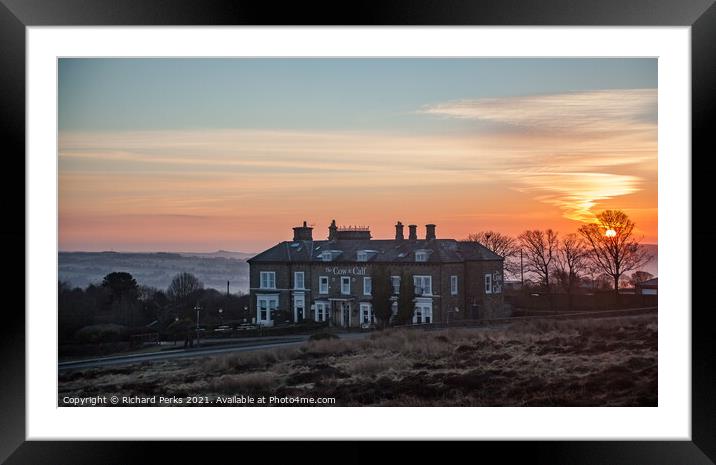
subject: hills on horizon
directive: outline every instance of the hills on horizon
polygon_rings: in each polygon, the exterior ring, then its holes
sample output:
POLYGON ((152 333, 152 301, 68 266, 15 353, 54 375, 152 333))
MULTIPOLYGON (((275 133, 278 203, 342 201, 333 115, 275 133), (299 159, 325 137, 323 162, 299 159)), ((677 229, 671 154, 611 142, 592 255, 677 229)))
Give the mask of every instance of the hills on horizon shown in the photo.
POLYGON ((209 258, 216 257, 243 259, 248 259, 255 255, 259 252, 247 252, 229 251, 221 249, 213 252, 193 252, 171 251, 112 251, 114 250, 96 251, 70 250, 60 250, 59 253, 85 253, 108 254, 175 254, 185 256, 205 257, 209 258))
POLYGON ((225 293, 229 280, 231 293, 248 292, 248 264, 246 260, 256 254, 251 253, 220 251, 208 253, 152 252, 71 252, 61 251, 58 255, 58 280, 69 282, 72 287, 86 287, 90 284, 99 284, 106 275, 112 272, 128 272, 134 277, 138 284, 166 290, 175 275, 182 272, 192 273, 208 288, 213 288, 225 293))

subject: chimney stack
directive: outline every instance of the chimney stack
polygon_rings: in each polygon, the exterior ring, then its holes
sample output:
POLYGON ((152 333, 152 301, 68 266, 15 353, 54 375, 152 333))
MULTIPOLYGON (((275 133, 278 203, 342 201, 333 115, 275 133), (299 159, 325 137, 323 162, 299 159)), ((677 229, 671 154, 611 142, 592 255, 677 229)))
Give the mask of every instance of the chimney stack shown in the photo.
POLYGON ((395 226, 396 230, 395 237, 396 240, 404 240, 403 225, 399 220, 395 226))
POLYGON ((306 221, 303 221, 303 226, 293 227, 294 234, 293 241, 312 241, 312 229, 314 228, 308 226, 306 221))
POLYGON ((434 224, 427 224, 426 227, 426 240, 429 240, 436 239, 436 235, 435 231, 436 225, 434 224))
POLYGON ((417 240, 417 225, 409 225, 409 240, 417 240))
POLYGON ((329 227, 329 231, 328 240, 336 240, 337 238, 337 229, 338 229, 336 225, 335 219, 333 219, 329 227))

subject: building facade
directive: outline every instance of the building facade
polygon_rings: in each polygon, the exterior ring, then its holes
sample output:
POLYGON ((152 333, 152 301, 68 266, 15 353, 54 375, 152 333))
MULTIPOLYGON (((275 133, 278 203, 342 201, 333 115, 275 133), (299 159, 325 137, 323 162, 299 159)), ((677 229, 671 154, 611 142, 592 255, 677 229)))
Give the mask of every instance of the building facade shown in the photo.
POLYGON ((416 290, 411 322, 417 324, 469 319, 492 318, 503 306, 503 259, 479 243, 436 238, 436 225, 426 224, 424 238, 418 239, 417 225, 409 225, 409 235, 405 238, 403 223, 397 222, 393 240, 372 239, 369 229, 364 227, 336 227, 335 220, 330 224, 327 240, 314 240, 312 228, 305 224, 294 228, 293 241, 284 241, 249 259, 251 311, 259 325, 273 326, 277 312, 287 312, 291 321, 300 322, 305 319, 328 322, 332 326, 351 328, 370 327, 376 322, 372 304, 373 282, 376 276, 390 276, 393 294, 393 315, 397 314, 401 279, 411 279, 416 290))

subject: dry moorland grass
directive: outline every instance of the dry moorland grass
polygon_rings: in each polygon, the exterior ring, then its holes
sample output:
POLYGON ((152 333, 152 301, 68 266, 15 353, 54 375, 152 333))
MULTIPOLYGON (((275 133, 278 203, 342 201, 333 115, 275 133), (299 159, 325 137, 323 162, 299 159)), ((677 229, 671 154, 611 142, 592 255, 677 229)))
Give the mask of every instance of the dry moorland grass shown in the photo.
POLYGON ((656 315, 605 319, 560 321, 547 320, 513 323, 509 327, 460 329, 429 331, 403 329, 377 332, 363 339, 312 341, 300 347, 221 355, 204 358, 145 363, 131 366, 67 372, 59 374, 60 395, 159 395, 170 396, 205 395, 211 398, 222 395, 335 397, 337 406, 657 406, 657 324, 656 315))

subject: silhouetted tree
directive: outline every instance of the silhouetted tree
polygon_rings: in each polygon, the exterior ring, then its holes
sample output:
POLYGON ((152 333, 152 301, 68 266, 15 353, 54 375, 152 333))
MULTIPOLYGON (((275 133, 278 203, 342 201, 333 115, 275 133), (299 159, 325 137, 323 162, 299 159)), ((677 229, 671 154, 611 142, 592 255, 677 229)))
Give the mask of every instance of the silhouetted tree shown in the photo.
POLYGON ((579 284, 583 276, 587 274, 588 268, 587 250, 585 244, 581 238, 572 232, 560 240, 558 251, 555 262, 555 270, 554 274, 558 283, 567 295, 567 303, 568 309, 572 309, 573 297, 574 291, 579 284))
POLYGON ((139 294, 139 287, 136 281, 130 273, 124 272, 113 272, 108 274, 103 278, 102 287, 110 291, 110 304, 112 308, 116 313, 117 322, 127 325, 132 325, 136 323, 136 317, 137 301, 139 294))
POLYGON ((518 276, 520 272, 518 257, 520 252, 520 241, 508 235, 489 230, 490 231, 482 231, 468 235, 465 241, 480 243, 496 254, 501 256, 505 259, 504 264, 504 271, 513 277, 518 276))
POLYGON ((528 230, 524 232, 518 237, 525 257, 525 270, 532 273, 537 277, 539 282, 548 294, 549 298, 550 307, 553 307, 551 284, 550 278, 554 269, 554 265, 558 252, 559 241, 557 233, 550 229, 545 231, 539 230, 528 230))
POLYGON ((135 299, 139 296, 139 288, 137 283, 130 273, 124 272, 113 272, 106 275, 103 279, 102 286, 111 290, 113 299, 121 301, 128 298, 135 299))
POLYGON ((195 295, 196 291, 203 289, 203 284, 197 277, 190 273, 183 272, 176 275, 172 280, 167 290, 166 294, 169 300, 175 303, 186 304, 190 298, 195 295))
POLYGON ((559 241, 557 233, 550 229, 545 231, 539 230, 528 230, 524 232, 518 237, 525 257, 525 270, 532 273, 537 277, 540 284, 549 290, 551 285, 550 278, 558 252, 559 241))
POLYGON ((623 212, 619 210, 606 210, 597 215, 594 223, 581 226, 578 231, 588 244, 589 257, 594 267, 603 273, 611 277, 614 286, 615 298, 618 303, 619 295, 620 278, 624 273, 638 269, 649 261, 651 257, 645 248, 640 247, 640 240, 634 237, 635 223, 623 212))

